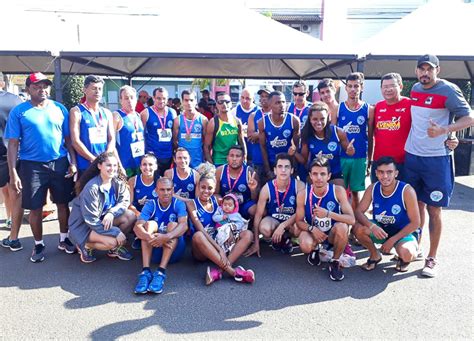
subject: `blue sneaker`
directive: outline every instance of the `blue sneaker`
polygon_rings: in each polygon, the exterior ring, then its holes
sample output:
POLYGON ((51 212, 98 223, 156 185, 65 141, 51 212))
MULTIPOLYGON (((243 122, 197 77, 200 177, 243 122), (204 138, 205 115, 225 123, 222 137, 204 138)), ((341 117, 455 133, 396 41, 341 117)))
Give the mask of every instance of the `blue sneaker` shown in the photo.
POLYGON ((145 294, 148 292, 148 288, 153 276, 150 270, 143 270, 138 276, 138 281, 134 291, 135 294, 145 294))
POLYGON ((136 237, 135 237, 133 242, 132 243, 132 249, 137 250, 141 250, 141 239, 140 239, 136 237))
POLYGON ((133 257, 131 253, 124 247, 123 246, 119 246, 115 248, 108 251, 107 255, 110 257, 115 258, 117 258, 121 260, 128 261, 132 259, 133 259, 133 257))
POLYGON ((0 245, 6 248, 10 248, 11 251, 18 251, 22 249, 23 249, 23 247, 19 239, 12 240, 8 237, 4 239, 3 239, 0 245))
POLYGON ((166 275, 162 273, 162 272, 158 270, 153 273, 153 277, 148 287, 148 292, 158 294, 162 293, 165 279, 166 279, 166 275))
POLYGON ((44 253, 45 246, 42 244, 37 244, 39 245, 35 245, 35 246, 33 249, 32 256, 31 254, 30 260, 35 263, 38 263, 44 261, 45 258, 44 253))

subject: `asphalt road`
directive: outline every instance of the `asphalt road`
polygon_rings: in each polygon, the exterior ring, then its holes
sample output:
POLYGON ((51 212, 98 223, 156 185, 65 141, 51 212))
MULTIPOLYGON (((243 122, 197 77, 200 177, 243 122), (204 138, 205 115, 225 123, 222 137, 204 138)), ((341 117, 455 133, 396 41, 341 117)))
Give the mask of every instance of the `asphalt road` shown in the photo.
MULTIPOLYGON (((227 277, 206 288, 204 281, 206 264, 193 262, 189 254, 180 264, 170 265, 164 293, 160 295, 135 296, 132 292, 141 267, 140 254, 136 252, 134 261, 126 262, 108 258, 104 253, 98 253, 98 261, 88 265, 80 263, 78 255, 68 255, 57 250, 58 229, 56 220, 45 224, 46 260, 39 264, 30 263, 29 258, 33 242, 28 226, 23 224, 21 236, 25 249, 15 253, 2 248, 0 252, 0 340, 37 339, 162 339, 166 338, 191 339, 304 339, 473 339, 473 264, 474 176, 455 179, 457 183, 451 207, 443 212, 445 225, 439 253, 439 277, 432 279, 420 278, 423 261, 412 263, 408 272, 403 274, 394 272, 395 263, 386 255, 375 271, 368 273, 356 267, 345 270, 345 280, 337 283, 330 281, 326 266, 315 268, 308 266, 304 257, 296 252, 291 256, 284 256, 264 246, 262 258, 242 258, 239 263, 256 271, 256 282, 252 285, 240 284, 227 277)), ((365 261, 368 252, 360 249, 357 253, 359 266, 365 261)), ((428 248, 427 228, 423 240, 424 250, 428 248)), ((4 238, 8 232, 0 228, 0 237, 4 238)))

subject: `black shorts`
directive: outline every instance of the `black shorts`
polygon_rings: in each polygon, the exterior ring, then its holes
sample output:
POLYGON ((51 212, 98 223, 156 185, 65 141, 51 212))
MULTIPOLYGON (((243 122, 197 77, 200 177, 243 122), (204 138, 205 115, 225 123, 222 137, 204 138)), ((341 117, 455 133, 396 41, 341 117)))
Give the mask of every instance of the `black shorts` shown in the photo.
POLYGON ((330 180, 341 179, 343 179, 343 175, 342 172, 338 172, 340 173, 331 173, 331 177, 330 180))
POLYGON ((50 190, 53 202, 59 204, 66 204, 74 198, 73 194, 74 184, 72 178, 64 178, 68 172, 69 162, 66 156, 60 159, 47 162, 40 162, 20 160, 19 165, 19 176, 22 183, 22 208, 33 210, 41 208, 46 202, 47 191, 50 190))
POLYGON ((0 188, 3 187, 8 184, 9 180, 9 176, 8 165, 7 160, 5 156, 1 156, 3 157, 0 157, 0 188))

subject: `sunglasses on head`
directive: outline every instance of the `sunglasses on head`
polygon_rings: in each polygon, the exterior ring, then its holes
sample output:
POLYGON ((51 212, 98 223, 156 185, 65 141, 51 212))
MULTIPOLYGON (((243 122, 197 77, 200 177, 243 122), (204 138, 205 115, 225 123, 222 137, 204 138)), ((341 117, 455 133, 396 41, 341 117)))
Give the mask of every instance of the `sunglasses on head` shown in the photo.
POLYGON ((293 92, 293 95, 296 96, 305 96, 306 93, 304 92, 293 92))

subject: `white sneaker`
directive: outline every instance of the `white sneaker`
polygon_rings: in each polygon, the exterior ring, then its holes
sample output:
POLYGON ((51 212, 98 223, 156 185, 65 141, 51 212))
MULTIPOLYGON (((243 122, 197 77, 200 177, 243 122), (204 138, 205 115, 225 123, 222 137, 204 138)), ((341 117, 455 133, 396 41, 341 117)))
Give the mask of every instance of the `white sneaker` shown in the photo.
POLYGON ((438 263, 436 259, 432 257, 428 257, 425 261, 425 265, 421 273, 422 276, 432 278, 436 276, 436 266, 438 263))
POLYGON ((420 261, 424 259, 424 253, 422 248, 420 247, 419 246, 417 253, 417 255, 415 259, 416 261, 420 261))

